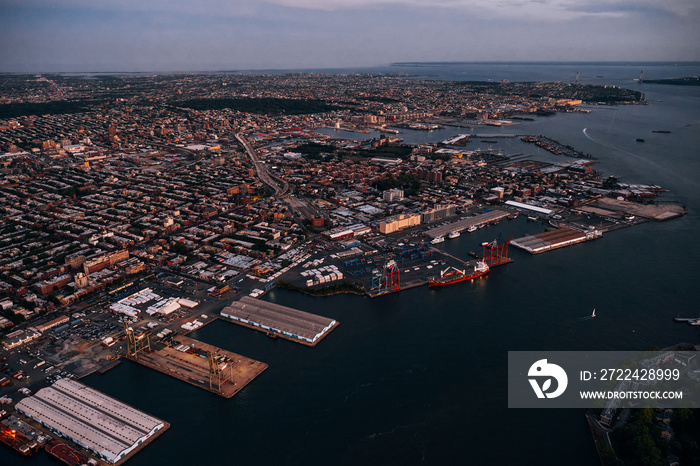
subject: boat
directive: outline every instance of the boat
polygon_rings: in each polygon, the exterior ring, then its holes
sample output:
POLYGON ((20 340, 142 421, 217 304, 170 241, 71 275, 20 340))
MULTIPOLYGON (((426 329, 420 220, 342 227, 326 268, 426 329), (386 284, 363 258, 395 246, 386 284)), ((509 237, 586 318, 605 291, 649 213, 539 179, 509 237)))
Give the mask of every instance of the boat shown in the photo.
POLYGON ((697 326, 700 325, 700 318, 696 319, 688 320, 688 324, 693 326, 697 326))
POLYGON ((591 318, 597 317, 596 316, 595 309, 594 307, 592 314, 591 313, 591 318))
POLYGON ((699 320, 700 318, 692 318, 678 317, 674 317, 674 321, 679 322, 688 322, 696 320, 699 320))
POLYGON ((443 235, 436 237, 431 241, 431 244, 438 244, 444 242, 445 239, 443 235))
POLYGON ((645 142, 645 139, 641 138, 638 138, 637 137, 636 142, 645 142))
POLYGON ((45 447, 46 451, 53 456, 64 463, 70 465, 75 465, 90 464, 89 459, 68 445, 58 440, 51 440, 45 447))
POLYGON ((669 134, 672 132, 668 130, 653 130, 650 132, 655 133, 665 134, 669 134))
POLYGON ((538 218, 533 216, 529 216, 526 218, 530 221, 537 222, 538 220, 538 218))
POLYGON ((477 230, 477 226, 475 225, 470 226, 467 230, 469 232, 473 232, 477 230))
POLYGON ((458 231, 453 231, 448 234, 448 238, 453 239, 458 237, 462 234, 458 231))
POLYGON ((452 267, 440 272, 440 277, 431 277, 428 284, 430 288, 439 287, 477 278, 487 274, 491 268, 483 261, 478 261, 472 272, 467 273, 466 269, 462 270, 452 267))

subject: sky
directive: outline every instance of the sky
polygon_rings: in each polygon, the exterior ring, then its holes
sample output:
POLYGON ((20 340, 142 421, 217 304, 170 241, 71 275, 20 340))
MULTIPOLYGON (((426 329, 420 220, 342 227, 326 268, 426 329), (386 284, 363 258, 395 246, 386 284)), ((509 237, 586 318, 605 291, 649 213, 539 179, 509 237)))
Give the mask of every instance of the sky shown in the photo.
POLYGON ((171 71, 200 71, 375 67, 396 62, 467 61, 700 61, 700 0, 277 0, 0 0, 0 72, 171 71))

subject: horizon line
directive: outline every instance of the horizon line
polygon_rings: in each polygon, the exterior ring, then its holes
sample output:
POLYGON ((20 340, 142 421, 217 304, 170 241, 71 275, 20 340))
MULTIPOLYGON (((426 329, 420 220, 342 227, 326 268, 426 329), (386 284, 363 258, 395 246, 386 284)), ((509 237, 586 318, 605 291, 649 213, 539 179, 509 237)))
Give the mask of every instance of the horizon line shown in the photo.
POLYGON ((667 60, 661 61, 653 60, 649 61, 635 60, 568 61, 548 60, 536 60, 532 61, 526 60, 499 60, 489 61, 478 60, 474 61, 402 61, 371 65, 345 66, 280 67, 260 68, 220 69, 203 69, 181 70, 174 69, 168 70, 164 69, 142 70, 117 70, 117 69, 102 71, 85 69, 69 71, 18 71, 0 70, 0 75, 54 74, 185 74, 197 74, 202 73, 213 74, 236 73, 257 73, 286 71, 295 72, 308 72, 326 70, 370 69, 379 67, 444 66, 466 64, 487 64, 492 65, 507 64, 530 65, 589 65, 593 64, 606 66, 615 65, 648 65, 652 66, 661 65, 700 65, 700 61, 690 60, 667 60))

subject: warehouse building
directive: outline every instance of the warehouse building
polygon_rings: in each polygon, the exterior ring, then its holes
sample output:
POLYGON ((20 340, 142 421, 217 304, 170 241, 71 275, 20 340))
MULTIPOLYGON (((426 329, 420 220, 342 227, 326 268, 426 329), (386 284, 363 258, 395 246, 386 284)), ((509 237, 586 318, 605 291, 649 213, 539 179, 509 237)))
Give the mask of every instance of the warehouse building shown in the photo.
POLYGON ((333 328, 338 324, 335 320, 262 300, 244 296, 239 301, 235 301, 221 311, 221 316, 255 329, 272 333, 294 341, 313 346, 333 328))
POLYGON ((91 451, 98 457, 113 464, 122 459, 165 426, 164 422, 76 381, 68 379, 60 379, 51 386, 40 390, 33 396, 21 400, 16 406, 16 410, 40 423, 55 433, 62 436, 91 451))
POLYGON ((437 205, 433 208, 425 211, 421 213, 421 223, 429 223, 445 219, 445 218, 456 215, 456 206, 451 204, 444 205, 437 205))
POLYGON ((410 227, 418 225, 421 223, 421 214, 400 214, 383 220, 379 224, 379 229, 381 234, 388 234, 410 227))

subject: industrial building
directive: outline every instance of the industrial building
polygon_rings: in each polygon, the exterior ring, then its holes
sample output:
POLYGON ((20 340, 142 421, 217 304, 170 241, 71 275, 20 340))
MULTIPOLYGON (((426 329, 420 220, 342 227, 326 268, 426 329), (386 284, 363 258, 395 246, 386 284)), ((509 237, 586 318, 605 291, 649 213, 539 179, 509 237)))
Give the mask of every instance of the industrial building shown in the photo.
POLYGON ((113 464, 122 459, 144 442, 166 426, 164 422, 76 381, 68 379, 60 379, 51 386, 40 390, 33 396, 25 398, 16 405, 16 410, 40 423, 55 433, 62 436, 91 451, 98 457, 113 464))
POLYGON ((421 214, 421 223, 429 223, 445 219, 456 214, 456 206, 451 204, 446 204, 444 205, 437 205, 433 208, 425 211, 421 214))
POLYGON ((288 339, 313 346, 339 323, 335 320, 284 306, 244 296, 239 301, 235 301, 221 311, 221 316, 255 329, 273 333, 288 339))
POLYGON ((505 202, 506 205, 517 208, 534 212, 548 216, 554 213, 554 211, 549 209, 544 208, 533 205, 509 200, 505 202))
POLYGON ((379 223, 379 231, 384 234, 389 234, 400 230, 406 228, 418 225, 421 223, 421 214, 400 214, 398 215, 384 220, 379 223))
POLYGON ((389 202, 393 202, 403 200, 404 196, 404 190, 397 188, 384 191, 382 196, 384 201, 389 202))
POLYGON ((17 330, 6 335, 5 339, 3 340, 3 344, 6 350, 10 350, 22 345, 23 344, 38 338, 41 336, 41 333, 31 326, 30 328, 17 330))
POLYGON ((560 228, 535 235, 529 235, 512 241, 513 246, 515 246, 533 254, 537 254, 559 248, 585 241, 596 239, 602 237, 602 231, 598 230, 592 230, 584 232, 577 231, 569 228, 560 228))
POLYGON ((40 332, 44 332, 50 329, 69 322, 69 316, 64 315, 42 323, 36 325, 34 328, 40 332))
POLYGON ((351 225, 337 227, 320 234, 325 238, 332 241, 336 241, 361 236, 371 232, 371 228, 364 224, 360 223, 351 225))

